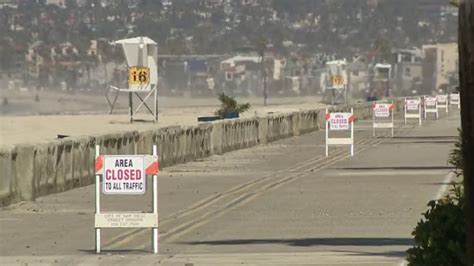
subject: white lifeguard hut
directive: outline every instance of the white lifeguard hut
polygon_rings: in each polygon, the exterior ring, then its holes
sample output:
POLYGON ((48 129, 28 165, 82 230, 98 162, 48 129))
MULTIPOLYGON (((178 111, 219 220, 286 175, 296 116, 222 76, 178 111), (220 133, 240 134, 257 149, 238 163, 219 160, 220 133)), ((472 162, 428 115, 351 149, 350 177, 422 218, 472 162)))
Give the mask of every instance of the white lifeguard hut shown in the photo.
POLYGON ((122 48, 126 59, 128 71, 128 88, 119 88, 114 86, 110 86, 110 89, 117 91, 115 97, 112 102, 107 98, 111 108, 110 113, 112 114, 117 99, 120 92, 128 92, 129 96, 129 106, 130 122, 134 122, 134 114, 138 113, 142 107, 145 107, 152 116, 154 122, 158 122, 158 109, 157 86, 158 82, 157 63, 157 58, 158 50, 157 43, 148 37, 138 37, 114 41, 110 45, 120 45, 122 48), (138 98, 140 102, 136 108, 133 107, 133 94, 138 98), (153 109, 148 105, 147 100, 154 94, 153 109))

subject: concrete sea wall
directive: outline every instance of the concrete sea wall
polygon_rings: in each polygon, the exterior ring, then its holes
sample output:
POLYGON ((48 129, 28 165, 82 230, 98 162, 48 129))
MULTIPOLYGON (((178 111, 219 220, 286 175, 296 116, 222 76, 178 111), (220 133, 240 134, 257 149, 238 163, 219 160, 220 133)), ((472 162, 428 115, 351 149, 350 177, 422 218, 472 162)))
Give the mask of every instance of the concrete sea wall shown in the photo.
MULTIPOLYGON (((235 150, 241 149, 319 130, 324 125, 325 111, 321 109, 246 119, 227 120, 210 123, 205 123, 192 127, 175 127, 159 128, 155 130, 125 132, 118 134, 113 134, 75 138, 68 138, 37 145, 21 145, 0 147, 0 206, 4 206, 21 201, 31 201, 38 197, 92 184, 95 180, 94 175, 95 145, 101 145, 101 154, 150 154, 152 145, 157 144, 161 168, 235 150)), ((355 114, 358 119, 365 119, 371 117, 371 109, 369 105, 353 105, 355 114)), ((348 110, 350 106, 342 109, 348 110)))

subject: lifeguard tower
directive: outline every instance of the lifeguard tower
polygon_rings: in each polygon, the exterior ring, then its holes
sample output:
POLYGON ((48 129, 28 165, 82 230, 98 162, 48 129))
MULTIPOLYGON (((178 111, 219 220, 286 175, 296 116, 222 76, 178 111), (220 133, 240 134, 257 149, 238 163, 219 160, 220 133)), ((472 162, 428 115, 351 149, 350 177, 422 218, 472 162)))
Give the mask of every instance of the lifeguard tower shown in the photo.
POLYGON ((116 92, 113 100, 112 101, 107 97, 110 108, 110 114, 112 114, 118 97, 121 92, 127 92, 129 97, 129 108, 130 122, 132 123, 138 120, 134 120, 134 115, 137 114, 144 106, 149 114, 153 116, 153 122, 158 122, 158 107, 157 86, 158 82, 157 63, 157 43, 148 37, 137 37, 135 38, 124 39, 112 42, 111 45, 120 45, 122 48, 126 59, 128 76, 128 88, 121 88, 114 86, 109 86, 109 91, 112 90, 116 92), (134 94, 139 101, 138 105, 135 109, 133 104, 134 94), (151 108, 147 101, 153 94, 153 108, 151 108))
POLYGON ((347 64, 346 60, 337 60, 335 61, 331 61, 326 63, 326 73, 322 76, 323 82, 323 89, 324 101, 333 105, 336 104, 347 104, 348 90, 347 64))

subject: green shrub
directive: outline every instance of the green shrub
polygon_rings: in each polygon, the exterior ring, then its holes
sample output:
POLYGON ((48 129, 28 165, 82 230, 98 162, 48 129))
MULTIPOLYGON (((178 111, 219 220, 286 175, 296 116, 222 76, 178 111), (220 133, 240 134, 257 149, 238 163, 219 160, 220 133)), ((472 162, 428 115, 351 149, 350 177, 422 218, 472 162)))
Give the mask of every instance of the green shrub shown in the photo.
POLYGON ((454 185, 453 194, 439 201, 430 201, 428 205, 430 207, 424 214, 424 219, 419 222, 413 233, 415 240, 415 246, 407 251, 409 265, 414 266, 448 266, 465 265, 466 259, 466 247, 465 249, 466 233, 463 210, 464 202, 461 186, 454 185))
MULTIPOLYGON (((417 225, 412 234, 414 237, 415 243, 414 247, 407 250, 408 255, 407 260, 410 266, 450 266, 465 265, 466 261, 466 230, 463 210, 465 202, 462 183, 453 183, 453 187, 448 195, 438 201, 431 201, 428 203, 429 209, 423 214, 424 218, 417 225)), ((460 135, 455 145, 455 147, 450 154, 449 163, 457 168, 456 173, 458 177, 462 175, 462 148, 461 131, 458 131, 460 135)))
POLYGON ((250 108, 250 104, 248 103, 242 104, 238 104, 236 100, 232 97, 228 96, 224 93, 223 93, 218 96, 218 98, 221 103, 221 108, 216 111, 216 115, 223 116, 225 112, 226 113, 231 112, 242 113, 246 111, 250 108))

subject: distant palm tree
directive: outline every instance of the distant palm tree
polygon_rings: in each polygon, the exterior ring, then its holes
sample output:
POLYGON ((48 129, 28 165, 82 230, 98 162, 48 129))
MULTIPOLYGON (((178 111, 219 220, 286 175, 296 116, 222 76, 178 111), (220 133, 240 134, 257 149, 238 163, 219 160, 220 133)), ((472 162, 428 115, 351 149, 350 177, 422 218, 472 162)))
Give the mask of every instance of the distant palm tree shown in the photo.
POLYGON ((267 49, 269 41, 264 37, 260 37, 255 43, 255 48, 257 51, 261 59, 261 74, 263 81, 263 88, 264 106, 267 106, 267 75, 264 62, 265 62, 265 53, 267 49))

